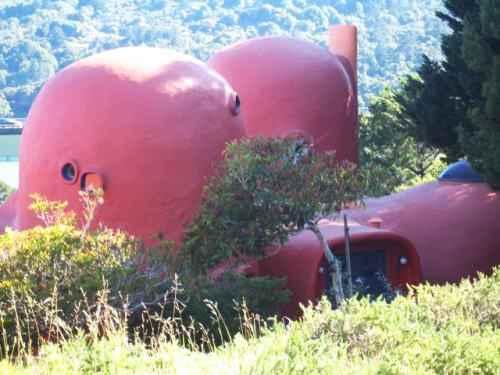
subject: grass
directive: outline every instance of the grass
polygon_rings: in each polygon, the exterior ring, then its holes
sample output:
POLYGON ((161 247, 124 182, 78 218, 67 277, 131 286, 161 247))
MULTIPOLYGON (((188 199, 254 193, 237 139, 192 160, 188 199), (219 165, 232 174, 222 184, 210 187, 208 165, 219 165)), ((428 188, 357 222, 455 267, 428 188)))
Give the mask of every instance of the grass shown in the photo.
POLYGON ((303 320, 294 322, 270 324, 258 335, 254 325, 257 318, 247 315, 242 326, 244 334, 239 334, 227 343, 204 353, 192 343, 187 348, 171 337, 157 336, 149 346, 140 341, 129 340, 125 323, 118 324, 105 338, 98 338, 96 332, 78 333, 58 344, 46 344, 37 356, 29 356, 12 361, 0 361, 0 374, 258 374, 313 374, 317 373, 346 374, 500 374, 500 267, 490 277, 480 276, 474 283, 464 279, 458 286, 420 286, 408 297, 398 297, 390 304, 381 300, 371 303, 366 300, 350 300, 338 310, 332 310, 326 301, 305 310, 303 320))

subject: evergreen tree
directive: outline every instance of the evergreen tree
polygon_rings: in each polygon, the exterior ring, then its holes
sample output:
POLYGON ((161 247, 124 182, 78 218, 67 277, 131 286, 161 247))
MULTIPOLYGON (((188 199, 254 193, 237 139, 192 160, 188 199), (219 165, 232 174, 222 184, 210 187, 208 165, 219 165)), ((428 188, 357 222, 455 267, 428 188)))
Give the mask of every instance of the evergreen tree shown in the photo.
POLYGON ((500 188, 500 55, 500 3, 496 0, 479 0, 480 7, 478 15, 474 14, 464 19, 463 42, 463 53, 467 66, 481 79, 481 95, 474 98, 467 112, 468 117, 474 126, 464 129, 461 135, 461 142, 468 157, 475 168, 484 174, 488 181, 495 187, 500 188))
POLYGON ((404 115, 412 120, 418 129, 417 138, 433 146, 440 148, 448 156, 449 162, 465 156, 477 170, 485 176, 492 186, 500 188, 500 109, 500 5, 497 0, 445 0, 445 6, 449 13, 438 13, 438 17, 448 24, 452 32, 442 38, 442 49, 445 59, 440 63, 425 57, 423 65, 418 69, 419 78, 410 78, 404 87, 404 95, 398 97, 404 115))

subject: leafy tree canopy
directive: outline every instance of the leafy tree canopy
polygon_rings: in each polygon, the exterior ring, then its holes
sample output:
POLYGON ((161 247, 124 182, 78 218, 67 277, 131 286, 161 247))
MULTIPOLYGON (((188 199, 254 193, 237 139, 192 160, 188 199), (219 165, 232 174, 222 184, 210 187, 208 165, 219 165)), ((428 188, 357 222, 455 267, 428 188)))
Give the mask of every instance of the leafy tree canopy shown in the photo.
POLYGON ((435 179, 445 167, 445 163, 441 160, 444 156, 439 149, 419 140, 418 134, 421 129, 415 126, 415 122, 405 114, 397 98, 405 98, 406 92, 401 89, 391 89, 386 87, 381 94, 371 100, 368 113, 362 115, 360 119, 360 161, 369 178, 367 195, 372 196, 382 196, 403 188, 422 183, 435 179))

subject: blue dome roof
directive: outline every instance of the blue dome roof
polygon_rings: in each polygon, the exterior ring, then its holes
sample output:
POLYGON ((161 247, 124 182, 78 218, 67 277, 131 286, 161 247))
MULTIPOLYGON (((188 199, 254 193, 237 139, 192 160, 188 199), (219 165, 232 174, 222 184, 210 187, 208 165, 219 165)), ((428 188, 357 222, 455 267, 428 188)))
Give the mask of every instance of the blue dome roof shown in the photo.
POLYGON ((467 160, 461 160, 448 166, 441 174, 438 179, 440 181, 444 181, 467 182, 476 183, 485 182, 481 175, 474 170, 471 166, 467 160))

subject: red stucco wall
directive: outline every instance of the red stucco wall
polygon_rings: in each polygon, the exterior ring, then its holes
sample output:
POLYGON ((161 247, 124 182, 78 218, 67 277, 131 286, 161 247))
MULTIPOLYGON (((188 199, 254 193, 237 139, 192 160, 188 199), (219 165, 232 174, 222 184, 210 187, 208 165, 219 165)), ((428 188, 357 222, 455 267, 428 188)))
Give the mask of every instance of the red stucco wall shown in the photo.
POLYGON ((182 237, 183 228, 198 208, 202 188, 206 177, 212 174, 214 164, 218 161, 227 142, 243 136, 244 132, 241 116, 235 114, 235 93, 223 78, 204 64, 192 58, 163 49, 135 47, 114 50, 81 60, 64 69, 49 80, 35 100, 27 119, 20 146, 20 181, 16 204, 16 218, 2 208, 1 216, 9 218, 3 221, 19 229, 30 228, 39 222, 27 208, 31 201, 30 194, 37 192, 51 200, 68 201, 71 209, 79 210, 78 194, 82 175, 92 171, 102 178, 105 189, 105 203, 99 210, 96 221, 114 228, 120 228, 147 239, 159 232, 177 241, 182 237), (74 164, 78 174, 73 182, 65 181, 61 174, 62 165, 69 162, 74 164))
MULTIPOLYGON (((357 162, 357 143, 355 85, 345 57, 333 54, 326 49, 306 41, 285 37, 267 37, 249 40, 227 48, 217 53, 207 63, 225 77, 240 95, 244 109, 243 114, 245 127, 249 136, 281 137, 291 135, 302 136, 313 143, 318 151, 336 151, 338 158, 357 162)), ((348 42, 356 44, 355 39, 348 42)))
POLYGON ((422 266, 423 280, 440 283, 457 281, 464 277, 475 275, 477 271, 489 272, 493 266, 500 264, 500 193, 492 191, 485 183, 434 182, 381 198, 366 200, 366 209, 355 209, 347 212, 350 218, 366 225, 372 219, 381 219, 381 228, 406 237, 414 244, 421 260, 422 266))

